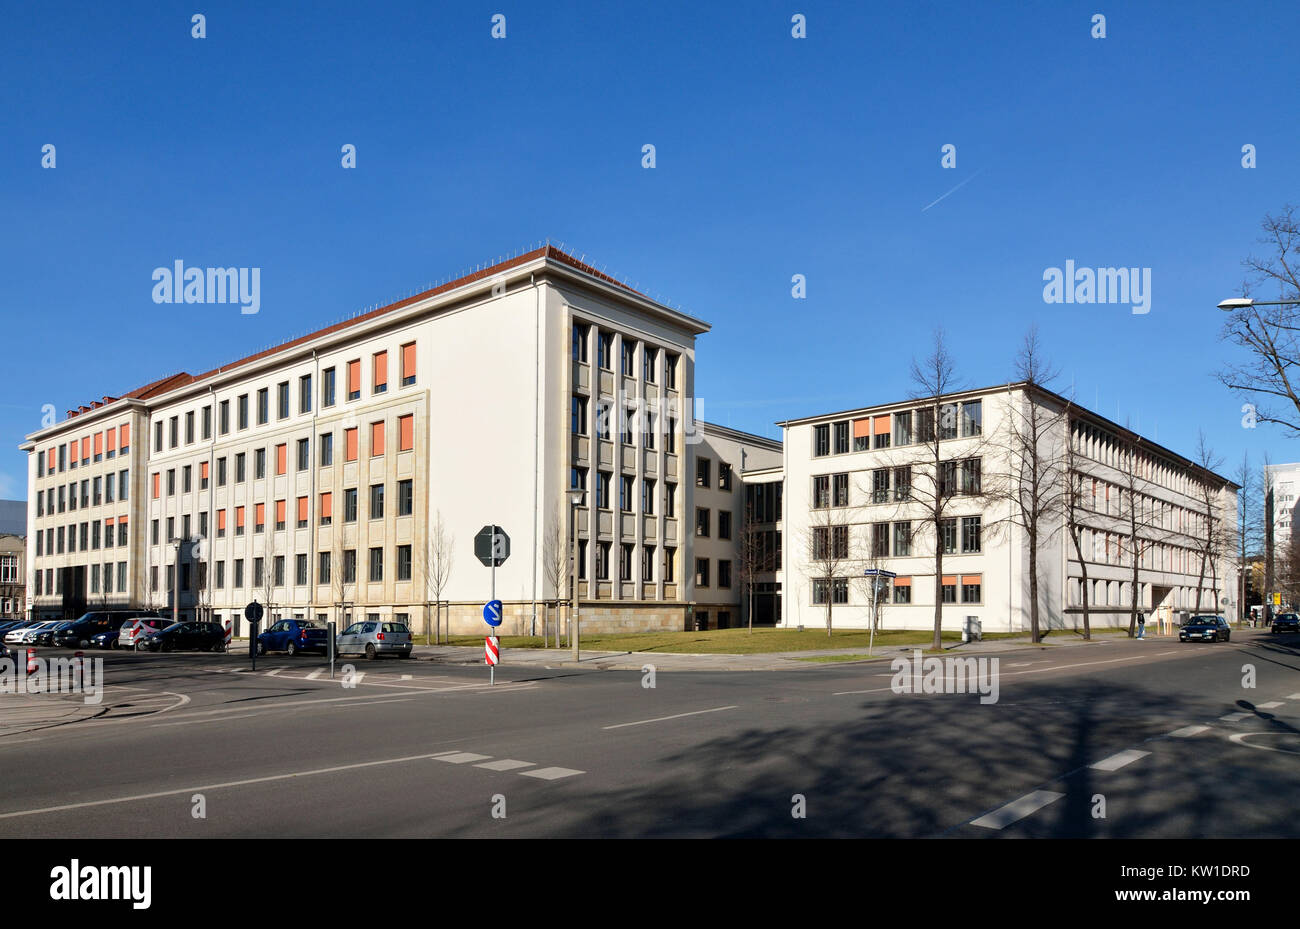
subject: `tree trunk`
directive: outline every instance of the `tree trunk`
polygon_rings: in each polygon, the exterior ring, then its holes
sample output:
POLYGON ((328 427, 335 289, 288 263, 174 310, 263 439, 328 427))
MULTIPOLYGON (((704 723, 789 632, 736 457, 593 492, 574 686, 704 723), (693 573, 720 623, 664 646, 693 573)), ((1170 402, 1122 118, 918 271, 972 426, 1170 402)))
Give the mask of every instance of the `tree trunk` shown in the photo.
POLYGON ((1030 586, 1031 642, 1038 644, 1041 640, 1039 621, 1038 583, 1037 564, 1037 530, 1032 528, 1029 532, 1029 578, 1030 586))
POLYGON ((935 594, 933 651, 942 651, 942 619, 943 613, 942 590, 943 547, 941 522, 936 521, 935 528, 936 553, 935 558, 935 594))
POLYGON ((1080 566, 1084 628, 1084 640, 1090 640, 1089 594, 1089 586, 1086 565, 1081 548, 1081 542, 1078 536, 1077 526, 1070 534, 1072 539, 1080 566))
POLYGON ((1129 634, 1130 639, 1135 637, 1136 631, 1139 595, 1139 581, 1140 559, 1138 549, 1134 546, 1131 555, 1133 563, 1131 586, 1131 610, 1129 634))

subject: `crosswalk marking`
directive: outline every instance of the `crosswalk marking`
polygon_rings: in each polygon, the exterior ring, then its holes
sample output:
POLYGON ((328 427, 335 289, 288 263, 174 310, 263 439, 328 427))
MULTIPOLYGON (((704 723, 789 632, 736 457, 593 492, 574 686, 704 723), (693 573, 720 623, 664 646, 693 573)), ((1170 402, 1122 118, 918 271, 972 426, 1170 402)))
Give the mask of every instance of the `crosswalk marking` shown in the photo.
POLYGON ((1104 771, 1115 771, 1150 754, 1150 752, 1131 749, 1118 753, 1091 765, 1092 769, 1104 771))
POLYGON ((972 821, 972 825, 995 830, 1000 830, 1013 823, 1060 799, 1065 794, 1058 792, 1043 790, 1037 790, 972 821))
POLYGON ((1239 712, 1228 714, 1218 718, 1222 721, 1231 722, 1235 722, 1249 717, 1252 714, 1245 712, 1239 712))
POLYGON ((476 764, 475 767, 498 771, 507 771, 525 767, 532 767, 535 763, 511 759, 502 759, 494 761, 476 764))
POLYGON ((1273 701, 1269 702, 1263 703, 1257 705, 1257 709, 1271 709, 1283 706, 1285 705, 1284 701, 1273 701))
POLYGON ((1210 727, 1205 725, 1191 725, 1179 729, 1169 733, 1169 737, 1182 738, 1187 738, 1195 736, 1209 730, 1210 727))
POLYGON ((435 760, 458 764, 465 764, 471 762, 483 761, 492 757, 488 755, 479 754, 468 752, 458 752, 448 755, 441 755, 435 760))
POLYGON ((316 680, 321 677, 323 673, 323 669, 317 669, 307 674, 305 680, 316 680))

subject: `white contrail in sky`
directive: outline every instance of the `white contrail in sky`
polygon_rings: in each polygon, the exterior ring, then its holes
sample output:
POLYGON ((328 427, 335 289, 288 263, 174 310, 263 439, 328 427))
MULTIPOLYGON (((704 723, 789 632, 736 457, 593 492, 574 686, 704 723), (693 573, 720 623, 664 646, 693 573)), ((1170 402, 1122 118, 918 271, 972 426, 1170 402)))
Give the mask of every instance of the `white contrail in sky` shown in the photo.
POLYGON ((921 210, 924 212, 944 199, 981 174, 984 169, 981 169, 926 206, 921 210))

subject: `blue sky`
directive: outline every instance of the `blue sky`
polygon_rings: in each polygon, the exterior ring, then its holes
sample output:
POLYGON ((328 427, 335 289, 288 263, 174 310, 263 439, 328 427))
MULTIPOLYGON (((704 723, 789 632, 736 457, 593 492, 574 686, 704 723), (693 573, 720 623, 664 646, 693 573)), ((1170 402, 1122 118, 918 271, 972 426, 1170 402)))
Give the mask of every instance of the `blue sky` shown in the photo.
POLYGON ((1081 401, 1187 454, 1203 428, 1231 470, 1244 452, 1295 461, 1300 451, 1273 428, 1241 429, 1240 403, 1211 377, 1230 350, 1219 341, 1218 299, 1236 293, 1263 215, 1297 200, 1296 55, 1300 7, 1293 3, 807 3, 710 5, 684 3, 294 4, 30 4, 11 7, 0 42, 0 203, 7 388, 0 405, 0 498, 26 495, 21 438, 39 426, 43 403, 62 411, 182 369, 196 373, 547 238, 714 325, 698 343, 698 389, 707 419, 772 436, 778 419, 892 400, 909 392, 908 364, 943 326, 968 386, 1006 382, 1020 337, 1031 322, 1081 401), (154 305, 151 271, 180 259, 191 265, 261 267, 262 312, 242 317, 235 306, 154 305), (1151 313, 1134 316, 1127 306, 1043 303, 1043 271, 1066 264, 1152 268, 1151 313), (806 14, 808 38, 790 37, 792 13, 806 14), (807 300, 791 299, 791 275, 807 276, 807 300), (192 13, 207 16, 207 38, 190 38, 192 13), (491 39, 491 15, 506 14, 507 38, 491 39), (356 170, 339 166, 344 143, 357 146, 356 170), (1241 167, 1241 145, 1256 145, 1258 167, 1241 167), (41 147, 56 145, 57 168, 41 169, 41 147), (657 167, 641 168, 641 145, 656 145, 657 167), (957 168, 940 167, 942 145, 956 145, 957 168), (1106 39, 1090 37, 1095 12, 1106 14, 1106 39))

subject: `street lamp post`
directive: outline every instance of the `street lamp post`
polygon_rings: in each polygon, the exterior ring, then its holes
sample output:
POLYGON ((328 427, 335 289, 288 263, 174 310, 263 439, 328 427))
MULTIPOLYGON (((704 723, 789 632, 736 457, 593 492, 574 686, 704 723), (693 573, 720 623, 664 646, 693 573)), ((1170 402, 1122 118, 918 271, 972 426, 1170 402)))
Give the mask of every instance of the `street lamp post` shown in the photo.
POLYGON ((579 661, 579 640, 578 583, 579 550, 578 535, 578 507, 582 501, 583 491, 576 488, 570 490, 568 494, 571 505, 572 543, 570 582, 571 594, 570 617, 570 634, 571 656, 574 662, 579 661))

